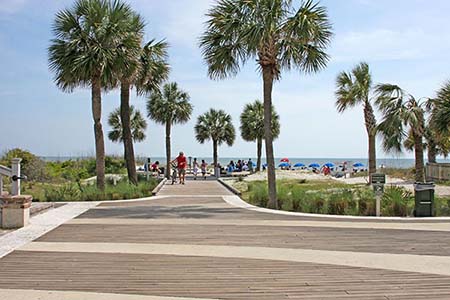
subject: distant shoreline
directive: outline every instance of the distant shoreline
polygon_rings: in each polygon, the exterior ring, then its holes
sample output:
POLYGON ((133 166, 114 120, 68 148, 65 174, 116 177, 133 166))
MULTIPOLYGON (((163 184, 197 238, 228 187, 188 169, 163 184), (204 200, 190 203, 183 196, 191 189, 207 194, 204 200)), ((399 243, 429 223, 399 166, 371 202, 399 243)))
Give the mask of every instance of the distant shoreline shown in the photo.
MULTIPOLYGON (((340 163, 344 161, 349 161, 354 163, 359 162, 367 166, 367 158, 293 158, 289 158, 292 164, 298 163, 302 163, 306 165, 313 163, 323 164, 328 162, 335 163, 340 163)), ((398 168, 402 169, 414 167, 414 158, 379 158, 377 161, 377 167, 383 165, 388 168, 398 168)), ((39 157, 45 161, 52 162, 61 161, 76 160, 91 159, 95 157, 91 156, 41 156, 39 157)), ((228 164, 230 160, 236 161, 240 159, 247 160, 250 158, 256 163, 256 157, 219 157, 219 163, 224 166, 228 164)), ((165 160, 165 157, 158 157, 150 157, 151 162, 159 161, 164 164, 165 160)), ((212 157, 197 157, 200 162, 203 158, 208 163, 212 162, 212 157)), ((148 159, 145 157, 137 157, 138 163, 142 164, 148 159)), ((450 163, 450 159, 438 159, 438 162, 443 162, 450 163)), ((277 166, 282 158, 282 157, 274 158, 277 166)), ((262 162, 265 163, 265 158, 262 158, 262 162)))

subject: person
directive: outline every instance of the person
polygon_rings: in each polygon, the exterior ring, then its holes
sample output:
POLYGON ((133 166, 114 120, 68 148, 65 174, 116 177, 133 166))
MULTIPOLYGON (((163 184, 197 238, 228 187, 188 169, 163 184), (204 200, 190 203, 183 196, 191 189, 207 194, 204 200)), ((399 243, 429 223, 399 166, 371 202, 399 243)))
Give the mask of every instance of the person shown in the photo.
POLYGON ((330 175, 331 171, 330 172, 330 167, 327 165, 325 165, 323 169, 323 172, 325 176, 326 176, 330 175))
POLYGON ((206 172, 207 164, 203 158, 201 165, 201 169, 202 175, 206 181, 206 172))
POLYGON ((234 164, 233 160, 231 160, 227 167, 227 172, 230 173, 234 172, 234 164))
POLYGON ((180 182, 180 183, 184 185, 185 183, 185 178, 187 163, 186 157, 185 157, 183 152, 181 151, 180 150, 179 156, 175 158, 172 162, 176 162, 177 164, 178 174, 180 182))
POLYGON ((248 163, 248 169, 250 173, 253 173, 254 168, 253 167, 253 163, 251 159, 252 158, 249 158, 248 163))
POLYGON ((197 158, 194 158, 193 163, 193 170, 194 180, 198 179, 197 178, 197 174, 199 169, 199 163, 197 162, 197 158))
POLYGON ((161 175, 161 171, 159 167, 159 161, 157 161, 151 165, 151 172, 155 173, 156 171, 156 175, 159 176, 160 173, 161 175))
POLYGON ((237 162, 235 167, 236 167, 237 172, 241 172, 242 170, 242 162, 241 160, 237 160, 239 161, 237 162))

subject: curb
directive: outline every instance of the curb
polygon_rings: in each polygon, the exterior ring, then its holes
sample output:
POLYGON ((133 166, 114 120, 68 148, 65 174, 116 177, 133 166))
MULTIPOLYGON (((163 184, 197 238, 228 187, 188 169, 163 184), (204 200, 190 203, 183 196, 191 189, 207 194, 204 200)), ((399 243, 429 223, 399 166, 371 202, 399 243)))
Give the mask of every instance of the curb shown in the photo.
POLYGON ((152 196, 156 196, 156 195, 161 189, 166 182, 167 180, 167 178, 164 178, 152 191, 152 196))
POLYGON ((220 183, 230 191, 234 194, 238 196, 241 196, 242 194, 241 192, 227 183, 223 179, 219 178, 217 179, 219 183, 220 183))

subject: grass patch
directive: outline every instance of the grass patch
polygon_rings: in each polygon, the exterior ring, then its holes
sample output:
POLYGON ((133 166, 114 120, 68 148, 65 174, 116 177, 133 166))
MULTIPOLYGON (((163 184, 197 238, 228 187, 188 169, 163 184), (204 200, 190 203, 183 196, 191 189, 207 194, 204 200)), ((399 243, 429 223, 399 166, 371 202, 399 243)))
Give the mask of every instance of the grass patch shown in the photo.
POLYGON ((117 185, 107 184, 104 192, 98 190, 95 185, 82 185, 78 183, 51 184, 33 183, 29 183, 22 186, 22 193, 32 195, 34 201, 46 202, 71 201, 93 201, 114 200, 131 199, 151 196, 151 191, 155 188, 159 181, 152 177, 149 181, 140 181, 137 186, 130 184, 124 180, 117 183, 117 185))
MULTIPOLYGON (((277 193, 280 210, 299 212, 322 214, 345 215, 375 216, 376 212, 376 199, 371 187, 364 185, 349 185, 334 181, 322 181, 300 182, 297 180, 277 180, 277 193)), ((392 187, 386 187, 384 195, 381 202, 381 216, 413 216, 414 204, 414 194, 401 187, 394 186, 392 187)), ((253 182, 247 182, 248 186, 248 190, 242 194, 242 198, 246 201, 254 205, 262 207, 267 207, 268 198, 267 185, 266 181, 255 181, 253 182)), ((435 202, 436 216, 450 216, 450 197, 435 197, 435 202)))

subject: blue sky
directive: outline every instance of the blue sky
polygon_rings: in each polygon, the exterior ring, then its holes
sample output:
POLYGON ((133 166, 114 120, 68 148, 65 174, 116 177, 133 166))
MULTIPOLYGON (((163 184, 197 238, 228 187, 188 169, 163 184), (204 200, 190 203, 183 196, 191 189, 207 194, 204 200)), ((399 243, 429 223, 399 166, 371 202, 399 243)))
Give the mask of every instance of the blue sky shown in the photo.
MULTIPOLYGON (((329 52, 332 58, 326 69, 315 75, 306 75, 296 72, 284 73, 281 81, 275 84, 273 99, 282 123, 280 138, 275 142, 276 157, 366 157, 367 141, 361 108, 356 108, 343 114, 337 114, 334 104, 335 77, 341 70, 349 70, 360 61, 366 61, 370 64, 374 82, 396 83, 417 97, 431 97, 450 76, 450 37, 448 13, 450 9, 450 1, 442 0, 324 0, 320 3, 327 7, 335 34, 329 52)), ((0 151, 15 147, 25 148, 37 154, 50 156, 89 155, 94 154, 94 141, 89 90, 77 90, 70 94, 61 92, 55 85, 47 65, 47 49, 51 35, 51 25, 56 12, 71 5, 73 0, 0 0, 0 151)), ((129 0, 130 4, 147 20, 146 38, 166 39, 170 44, 171 81, 175 81, 190 94, 194 109, 191 121, 185 125, 173 127, 172 150, 183 150, 191 156, 212 156, 211 144, 200 145, 195 141, 193 129, 197 116, 212 107, 224 109, 232 115, 235 126, 239 128, 239 115, 245 103, 262 98, 262 81, 253 62, 249 63, 236 78, 218 81, 208 79, 197 42, 203 28, 204 13, 215 1, 203 0, 172 0, 168 1, 146 0, 129 0)), ((137 154, 148 156, 164 156, 164 127, 149 121, 146 141, 135 145, 137 154)), ((233 147, 222 146, 219 151, 220 156, 254 156, 255 144, 242 141, 239 136, 233 147)), ((103 121, 105 133, 109 130, 106 120, 109 113, 119 105, 119 95, 116 91, 103 95, 103 121)), ((122 154, 122 146, 106 140, 106 151, 110 154, 122 154)), ((133 96, 132 103, 144 113, 146 98, 133 96)), ((379 150, 378 157, 394 157, 379 150)), ((410 152, 403 157, 411 157, 410 152)))

